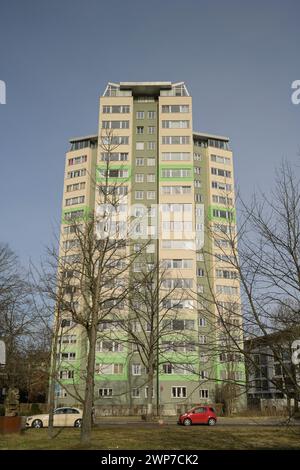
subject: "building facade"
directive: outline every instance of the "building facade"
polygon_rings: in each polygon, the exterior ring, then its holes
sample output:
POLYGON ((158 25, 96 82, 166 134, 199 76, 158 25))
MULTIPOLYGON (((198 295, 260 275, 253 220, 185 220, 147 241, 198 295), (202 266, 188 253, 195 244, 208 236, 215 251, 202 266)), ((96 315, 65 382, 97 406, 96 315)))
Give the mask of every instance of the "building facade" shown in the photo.
MULTIPOLYGON (((108 83, 100 100, 98 134, 70 140, 71 147, 66 156, 62 216, 61 250, 72 247, 72 220, 98 208, 98 188, 106 182, 117 183, 127 205, 135 206, 159 207, 157 237, 149 226, 148 234, 151 241, 147 249, 160 262, 164 262, 175 279, 181 279, 185 288, 175 328, 186 331, 186 336, 191 338, 191 344, 178 345, 181 359, 186 354, 185 363, 192 364, 192 368, 176 367, 176 347, 170 354, 170 362, 162 362, 159 369, 158 386, 154 395, 154 402, 158 401, 162 412, 171 414, 186 406, 196 403, 212 403, 220 400, 223 384, 244 382, 244 365, 239 355, 234 353, 224 337, 222 322, 228 309, 235 317, 233 322, 240 332, 241 319, 239 283, 236 274, 228 262, 232 249, 226 235, 235 229, 234 184, 233 157, 228 138, 193 131, 192 99, 184 83, 158 82, 121 83, 108 83), (110 158, 110 166, 107 174, 105 150, 102 143, 106 133, 113 137, 116 147, 110 158)), ((95 406, 107 413, 117 412, 143 411, 148 391, 146 376, 138 357, 123 343, 102 340, 100 331, 95 363, 102 366, 95 375, 95 406)), ((71 319, 65 319, 62 330, 60 383, 57 387, 57 404, 74 404, 74 397, 70 392, 76 384, 76 367, 85 359, 86 350, 84 334, 81 328, 73 324, 71 319)))
POLYGON ((299 329, 295 328, 292 331, 284 330, 251 339, 245 340, 245 349, 247 356, 246 366, 247 384, 247 398, 249 407, 257 407, 263 410, 276 411, 284 409, 293 405, 298 411, 300 402, 299 398, 300 372, 299 365, 293 364, 292 357, 294 349, 292 344, 299 338, 299 329))

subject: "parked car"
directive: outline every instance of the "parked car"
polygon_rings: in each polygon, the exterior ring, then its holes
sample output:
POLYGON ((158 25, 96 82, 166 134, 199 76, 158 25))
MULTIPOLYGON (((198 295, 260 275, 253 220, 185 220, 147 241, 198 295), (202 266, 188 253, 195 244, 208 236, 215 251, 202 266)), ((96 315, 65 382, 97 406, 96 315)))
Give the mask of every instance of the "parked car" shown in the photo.
POLYGON ((197 405, 190 410, 185 413, 180 415, 178 420, 178 424, 189 426, 193 424, 206 424, 211 426, 216 424, 217 420, 216 412, 213 407, 206 405, 197 405))
MULTIPOLYGON (((53 419, 54 417, 54 426, 59 427, 63 427, 67 426, 74 427, 81 427, 82 417, 82 411, 76 408, 70 407, 62 407, 55 409, 53 419)), ((44 427, 48 427, 49 419, 49 414, 36 414, 38 415, 29 416, 26 421, 26 427, 40 428, 44 427)))

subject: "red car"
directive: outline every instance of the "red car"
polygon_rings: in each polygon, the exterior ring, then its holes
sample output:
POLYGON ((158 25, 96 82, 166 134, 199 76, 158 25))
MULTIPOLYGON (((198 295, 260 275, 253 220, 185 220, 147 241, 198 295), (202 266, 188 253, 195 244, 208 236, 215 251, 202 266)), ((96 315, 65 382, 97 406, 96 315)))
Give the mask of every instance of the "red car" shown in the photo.
POLYGON ((193 424, 206 424, 211 426, 216 424, 217 418, 215 411, 211 406, 203 405, 198 405, 193 408, 185 413, 179 416, 178 423, 182 425, 189 426, 193 424))

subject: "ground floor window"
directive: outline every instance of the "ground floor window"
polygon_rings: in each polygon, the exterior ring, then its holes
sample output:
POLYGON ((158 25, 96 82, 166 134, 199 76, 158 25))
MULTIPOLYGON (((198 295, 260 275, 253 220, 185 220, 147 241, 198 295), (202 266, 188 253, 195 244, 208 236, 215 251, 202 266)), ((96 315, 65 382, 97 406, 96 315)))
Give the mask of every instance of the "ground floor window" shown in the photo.
POLYGON ((132 398, 139 398, 140 396, 140 389, 138 388, 132 388, 132 398))
POLYGON ((200 388, 199 393, 200 398, 209 398, 209 390, 207 389, 201 389, 200 388))
POLYGON ((99 397, 104 398, 108 398, 112 397, 112 388, 100 388, 99 391, 99 397))
POLYGON ((172 387, 171 394, 172 398, 186 398, 186 387, 180 387, 174 386, 176 387, 172 387))

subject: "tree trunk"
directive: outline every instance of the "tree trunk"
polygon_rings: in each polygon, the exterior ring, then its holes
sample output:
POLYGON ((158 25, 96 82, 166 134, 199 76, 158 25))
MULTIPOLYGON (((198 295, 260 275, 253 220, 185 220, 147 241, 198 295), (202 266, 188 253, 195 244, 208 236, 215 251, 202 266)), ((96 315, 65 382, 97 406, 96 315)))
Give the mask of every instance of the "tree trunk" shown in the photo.
POLYGON ((150 421, 152 419, 153 415, 153 389, 154 373, 152 363, 150 367, 149 366, 148 379, 148 389, 147 402, 147 406, 146 419, 150 421))
POLYGON ((294 404, 294 412, 297 413, 299 412, 299 396, 298 392, 295 393, 294 404))
POLYGON ((48 437, 53 439, 54 435, 54 428, 53 424, 54 420, 55 398, 55 388, 58 369, 57 366, 57 354, 60 353, 60 348, 58 349, 58 341, 59 331, 61 319, 59 312, 57 315, 54 334, 52 348, 52 353, 50 373, 50 378, 48 400, 48 411, 49 415, 48 430, 48 437))
POLYGON ((83 411, 82 423, 80 440, 81 444, 88 444, 90 441, 92 425, 93 402, 94 398, 94 384, 95 362, 95 349, 97 337, 97 329, 94 324, 88 333, 89 351, 88 350, 87 370, 87 375, 85 391, 83 411))

